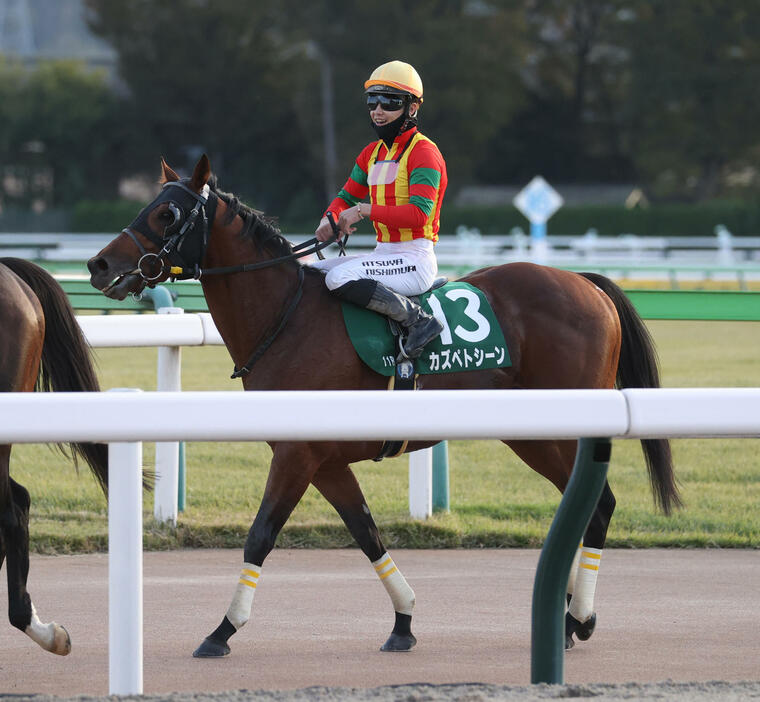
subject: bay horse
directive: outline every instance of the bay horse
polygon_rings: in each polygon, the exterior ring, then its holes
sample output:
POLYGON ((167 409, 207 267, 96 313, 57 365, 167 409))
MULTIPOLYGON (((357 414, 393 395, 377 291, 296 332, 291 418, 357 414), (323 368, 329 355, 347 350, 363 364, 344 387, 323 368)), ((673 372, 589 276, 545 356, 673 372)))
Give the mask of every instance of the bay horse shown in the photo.
MULTIPOLYGON (((99 387, 89 349, 64 291, 51 275, 34 263, 22 259, 6 257, 0 260, 0 392, 24 392, 37 390, 70 391, 98 391, 99 387)), ((30 495, 28 490, 10 477, 11 444, 0 445, 0 568, 6 560, 10 623, 25 633, 44 649, 59 655, 67 655, 72 647, 69 635, 64 627, 54 622, 46 624, 39 619, 27 588, 29 568, 29 523, 30 495)), ((71 457, 84 459, 105 493, 108 479, 107 444, 73 443, 69 445, 71 457)))
MULTIPOLYGON (((200 278, 209 309, 246 390, 318 390, 351 389, 386 390, 386 379, 363 364, 349 342, 339 302, 329 294, 320 272, 294 260, 294 250, 270 220, 217 187, 207 156, 200 157, 190 178, 182 179, 161 159, 163 190, 124 231, 88 262, 92 285, 113 299, 123 299, 172 276, 200 278)), ((656 353, 645 326, 620 288, 602 275, 578 274, 527 263, 515 263, 477 270, 462 279, 484 292, 502 328, 512 360, 512 367, 420 376, 418 389, 523 389, 642 387, 659 387, 656 353)), ((389 594, 396 615, 392 631, 381 651, 407 651, 417 642, 410 628, 414 593, 387 552, 350 464, 377 456, 381 441, 316 442, 270 441, 273 456, 262 500, 245 542, 244 561, 232 601, 219 626, 203 640, 193 656, 216 657, 230 653, 228 639, 248 621, 263 562, 273 548, 279 532, 311 483, 339 513, 389 594)), ((596 625, 593 603, 597 572, 615 499, 607 483, 586 532, 569 583, 566 647, 573 645, 573 634, 585 641, 596 625)), ((506 444, 529 466, 564 491, 573 467, 577 441, 564 440, 506 440, 506 444)), ((666 513, 680 501, 673 471, 669 443, 665 440, 642 441, 655 500, 666 513)), ((408 452, 436 442, 409 442, 408 452)))

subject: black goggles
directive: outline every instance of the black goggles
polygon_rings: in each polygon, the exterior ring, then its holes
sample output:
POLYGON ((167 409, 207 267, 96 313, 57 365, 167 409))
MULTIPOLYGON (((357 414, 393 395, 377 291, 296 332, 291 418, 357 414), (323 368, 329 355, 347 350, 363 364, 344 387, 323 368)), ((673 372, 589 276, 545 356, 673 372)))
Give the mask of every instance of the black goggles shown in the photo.
POLYGON ((406 101, 406 96, 401 95, 367 94, 367 105, 370 111, 375 110, 380 105, 384 111, 394 111, 404 108, 406 101))

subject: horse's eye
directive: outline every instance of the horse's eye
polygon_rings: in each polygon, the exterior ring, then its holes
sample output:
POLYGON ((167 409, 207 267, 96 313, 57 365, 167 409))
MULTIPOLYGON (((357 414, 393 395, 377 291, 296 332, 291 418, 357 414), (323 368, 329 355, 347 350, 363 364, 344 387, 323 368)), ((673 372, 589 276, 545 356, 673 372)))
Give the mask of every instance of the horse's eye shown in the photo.
POLYGON ((174 217, 173 213, 169 210, 165 210, 159 214, 159 219, 166 221, 173 221, 174 217))

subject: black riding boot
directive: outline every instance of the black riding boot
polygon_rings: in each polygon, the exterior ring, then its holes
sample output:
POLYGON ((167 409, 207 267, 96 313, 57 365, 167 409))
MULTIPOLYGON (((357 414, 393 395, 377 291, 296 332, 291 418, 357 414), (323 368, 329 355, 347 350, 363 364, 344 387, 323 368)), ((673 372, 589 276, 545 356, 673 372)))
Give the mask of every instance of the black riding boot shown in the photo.
POLYGON ((429 314, 407 297, 393 291, 378 281, 361 279, 347 283, 333 291, 337 296, 393 319, 407 329, 407 335, 401 349, 407 358, 413 359, 418 357, 426 345, 438 336, 443 329, 443 325, 433 316, 429 314))

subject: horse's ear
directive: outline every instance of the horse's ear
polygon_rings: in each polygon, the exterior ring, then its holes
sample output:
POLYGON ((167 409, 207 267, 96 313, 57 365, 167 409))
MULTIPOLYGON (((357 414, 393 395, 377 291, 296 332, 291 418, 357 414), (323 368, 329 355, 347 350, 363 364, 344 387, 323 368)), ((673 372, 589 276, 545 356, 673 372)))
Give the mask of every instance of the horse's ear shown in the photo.
POLYGON ((190 184, 191 189, 199 193, 207 183, 211 174, 211 169, 209 160, 207 155, 204 153, 199 160, 195 167, 190 184))
POLYGON ((160 181, 161 184, 174 181, 179 181, 180 179, 179 175, 170 167, 168 165, 162 157, 161 162, 162 173, 160 181))

